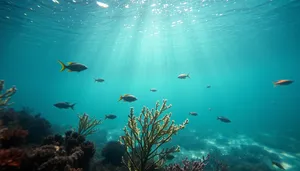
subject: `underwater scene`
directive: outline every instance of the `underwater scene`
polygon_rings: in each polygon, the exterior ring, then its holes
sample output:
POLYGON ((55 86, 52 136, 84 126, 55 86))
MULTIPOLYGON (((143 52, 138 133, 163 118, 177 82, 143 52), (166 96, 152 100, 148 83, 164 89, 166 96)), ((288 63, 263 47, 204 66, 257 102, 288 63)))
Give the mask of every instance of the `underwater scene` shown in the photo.
POLYGON ((300 171, 300 10, 300 0, 0 0, 0 171, 281 171, 300 171))

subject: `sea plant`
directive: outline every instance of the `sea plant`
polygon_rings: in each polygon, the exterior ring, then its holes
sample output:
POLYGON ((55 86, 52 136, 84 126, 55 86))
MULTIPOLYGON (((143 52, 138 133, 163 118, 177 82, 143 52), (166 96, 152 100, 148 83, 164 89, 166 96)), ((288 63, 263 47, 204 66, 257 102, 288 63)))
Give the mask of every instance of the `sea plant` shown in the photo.
POLYGON ((5 84, 4 80, 0 80, 0 111, 4 109, 8 106, 12 105, 14 103, 10 102, 11 97, 15 94, 17 90, 15 86, 12 87, 8 89, 3 93, 2 92, 4 88, 4 82, 5 84))
POLYGON ((79 135, 83 136, 85 137, 94 133, 97 131, 96 126, 100 125, 103 122, 100 120, 96 120, 98 119, 92 118, 90 119, 88 115, 85 113, 82 115, 77 116, 79 117, 78 131, 79 135))
POLYGON ((124 129, 125 135, 120 138, 120 142, 126 146, 126 155, 127 161, 125 161, 125 157, 123 157, 123 162, 127 167, 131 171, 144 171, 149 170, 154 167, 162 166, 167 155, 174 153, 179 151, 179 146, 167 149, 159 150, 161 146, 165 144, 171 140, 172 136, 176 134, 185 127, 189 122, 187 118, 181 125, 175 125, 175 120, 170 121, 171 113, 163 115, 165 111, 169 109, 173 105, 167 105, 167 100, 163 100, 162 106, 157 102, 154 109, 150 109, 144 106, 142 110, 138 117, 134 116, 134 109, 132 108, 130 109, 130 113, 128 117, 128 122, 124 129))

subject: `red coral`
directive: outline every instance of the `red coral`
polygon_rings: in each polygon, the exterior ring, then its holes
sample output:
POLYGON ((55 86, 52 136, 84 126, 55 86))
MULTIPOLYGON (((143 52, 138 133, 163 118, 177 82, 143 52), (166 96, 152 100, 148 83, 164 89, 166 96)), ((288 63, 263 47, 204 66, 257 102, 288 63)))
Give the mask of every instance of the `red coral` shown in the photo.
POLYGON ((21 162, 23 158, 24 154, 23 150, 21 150, 16 148, 13 148, 9 149, 1 149, 0 152, 0 161, 1 171, 3 167, 3 170, 11 170, 11 169, 16 167, 19 168, 21 164, 21 162))

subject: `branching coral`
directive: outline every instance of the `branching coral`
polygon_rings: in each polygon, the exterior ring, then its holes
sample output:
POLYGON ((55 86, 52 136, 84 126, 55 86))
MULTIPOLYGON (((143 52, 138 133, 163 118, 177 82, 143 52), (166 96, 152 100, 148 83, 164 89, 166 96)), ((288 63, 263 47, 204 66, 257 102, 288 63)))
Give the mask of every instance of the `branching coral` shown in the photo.
POLYGON ((0 150, 0 165, 1 171, 6 171, 4 170, 10 171, 20 167, 24 154, 24 152, 22 150, 14 148, 10 148, 12 149, 4 149, 0 150))
POLYGON ((179 151, 179 147, 176 147, 166 150, 159 151, 158 149, 164 144, 170 141, 173 135, 177 134, 181 130, 188 124, 188 120, 186 120, 180 125, 175 125, 174 121, 170 121, 171 113, 169 113, 163 116, 163 113, 173 105, 167 105, 167 100, 163 100, 161 108, 159 102, 156 103, 155 109, 150 110, 146 107, 143 107, 141 114, 137 117, 134 116, 134 111, 131 107, 129 117, 127 127, 124 128, 125 135, 121 137, 120 142, 126 146, 126 152, 128 159, 127 163, 124 159, 124 162, 130 171, 145 171, 152 167, 153 165, 160 166, 164 163, 164 159, 166 155, 179 151))
POLYGON ((78 133, 83 136, 84 136, 84 137, 89 135, 92 134, 98 130, 95 127, 101 124, 103 122, 100 120, 94 119, 90 119, 88 115, 85 113, 81 116, 79 116, 79 118, 78 133))
POLYGON ((2 94, 1 93, 3 91, 4 87, 4 80, 0 80, 0 112, 2 110, 6 107, 13 104, 14 103, 11 103, 9 102, 11 98, 11 96, 13 96, 16 92, 17 90, 15 86, 12 87, 8 89, 2 94))

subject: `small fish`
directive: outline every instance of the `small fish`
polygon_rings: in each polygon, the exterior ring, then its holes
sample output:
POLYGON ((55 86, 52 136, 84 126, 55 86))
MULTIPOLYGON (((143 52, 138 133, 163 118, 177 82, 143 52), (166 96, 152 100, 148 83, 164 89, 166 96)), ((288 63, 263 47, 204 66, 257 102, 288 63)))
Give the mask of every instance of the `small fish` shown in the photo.
POLYGON ((183 79, 190 78, 189 74, 182 74, 178 75, 179 80, 180 79, 183 79))
POLYGON ((79 63, 73 62, 68 62, 68 65, 65 65, 63 62, 59 61, 58 61, 61 65, 62 67, 60 71, 62 72, 63 71, 66 69, 68 69, 68 72, 74 72, 72 71, 80 72, 87 69, 88 68, 84 65, 79 63))
POLYGON ((137 100, 137 99, 134 95, 126 94, 123 96, 121 95, 119 99, 119 101, 124 100, 122 101, 128 102, 132 102, 137 100))
POLYGON ((154 88, 151 88, 150 91, 152 92, 156 92, 158 90, 154 88))
POLYGON ((211 88, 211 85, 207 85, 206 88, 211 88))
POLYGON ((189 112, 189 115, 196 116, 199 114, 196 112, 189 112))
POLYGON ((109 115, 105 115, 105 119, 114 119, 118 116, 111 114, 107 114, 109 115))
POLYGON ((162 155, 159 155, 160 158, 166 160, 172 160, 176 157, 174 155, 170 154, 166 154, 162 155))
POLYGON ((176 157, 175 156, 171 154, 167 154, 165 157, 166 160, 172 160, 176 157))
POLYGON ((105 80, 101 78, 94 78, 94 81, 97 82, 104 82, 105 80))
POLYGON ((230 123, 231 121, 227 118, 221 116, 216 118, 218 119, 216 120, 219 120, 226 123, 230 123))
POLYGON ((65 109, 72 108, 70 109, 74 110, 74 107, 76 103, 72 104, 71 104, 68 102, 60 102, 53 105, 56 107, 61 109, 65 109))
POLYGON ((34 118, 40 118, 41 117, 41 113, 39 113, 35 115, 34 118))
POLYGON ((275 161, 272 161, 272 165, 274 165, 283 170, 285 170, 285 169, 282 165, 282 164, 275 161))
POLYGON ((209 108, 207 109, 210 111, 213 109, 209 108))
POLYGON ((274 87, 279 86, 292 84, 294 81, 292 80, 279 80, 275 82, 273 82, 274 87))

